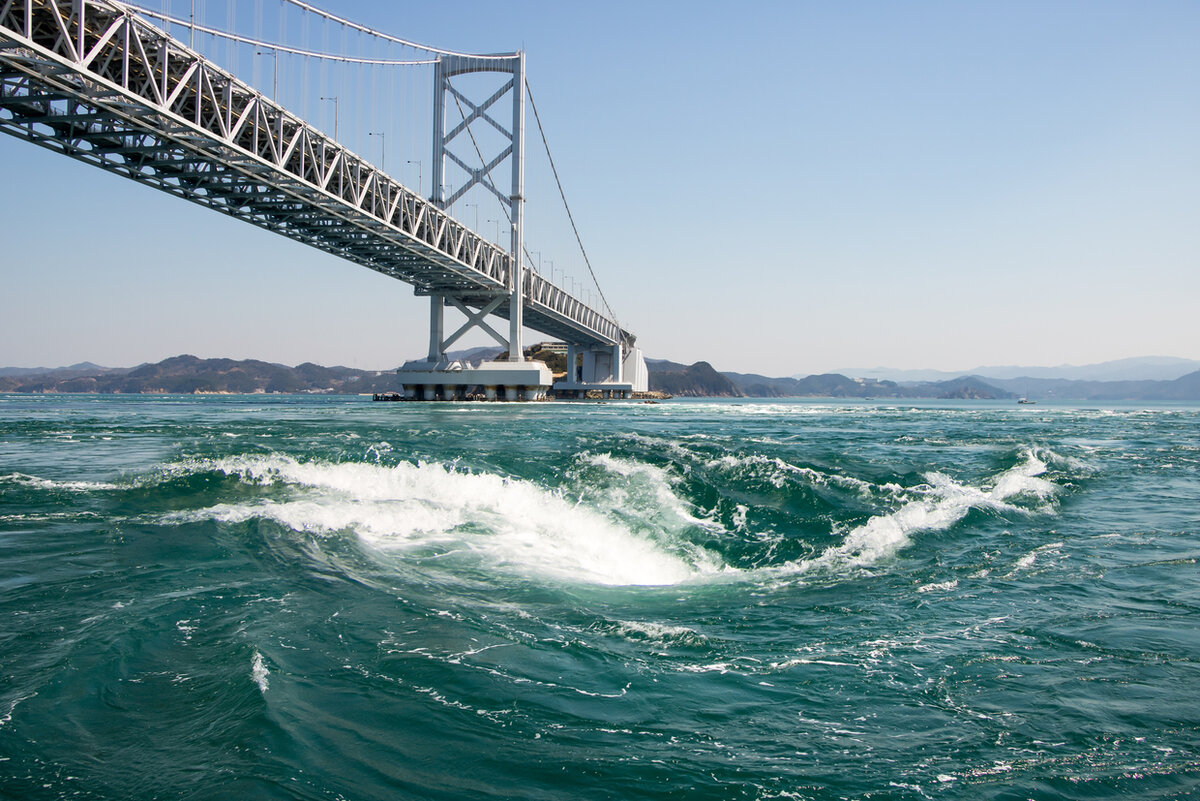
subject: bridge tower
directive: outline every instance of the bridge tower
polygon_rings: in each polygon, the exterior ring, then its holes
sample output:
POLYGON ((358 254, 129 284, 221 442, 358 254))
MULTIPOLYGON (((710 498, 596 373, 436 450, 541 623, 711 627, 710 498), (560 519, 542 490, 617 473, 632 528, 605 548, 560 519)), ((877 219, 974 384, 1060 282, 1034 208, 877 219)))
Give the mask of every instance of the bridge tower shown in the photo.
POLYGON ((426 361, 406 364, 399 372, 410 397, 454 397, 468 386, 483 386, 488 397, 496 397, 502 386, 507 400, 544 398, 553 378, 542 362, 525 362, 523 343, 524 295, 529 278, 524 260, 524 147, 526 95, 525 54, 519 51, 509 56, 442 55, 435 61, 434 70, 431 203, 444 211, 477 186, 495 195, 510 226, 510 269, 506 278, 506 293, 484 298, 463 295, 450 289, 430 291, 430 342, 426 361), (450 361, 445 354, 451 345, 472 328, 481 328, 507 350, 507 362, 489 362, 473 370, 450 361), (472 99, 454 78, 479 74, 498 76, 502 81, 484 100, 472 99), (477 122, 486 123, 500 135, 501 148, 487 160, 470 126, 477 122), (444 310, 450 304, 467 316, 467 322, 449 337, 445 337, 444 310), (483 319, 493 312, 509 318, 508 338, 502 336, 483 319), (459 185, 447 190, 446 176, 448 164, 457 166, 466 177, 459 185), (447 129, 448 100, 462 113, 461 121, 447 129), (510 173, 507 190, 498 178, 506 162, 510 173), (511 116, 504 113, 504 99, 511 100, 511 116))
MULTIPOLYGON (((466 56, 440 56, 434 67, 434 84, 432 202, 444 211, 477 185, 487 189, 498 199, 510 223, 510 248, 512 269, 508 277, 509 315, 508 360, 523 362, 522 331, 523 326, 522 299, 524 270, 523 255, 525 85, 525 53, 519 52, 508 58, 477 58, 466 56), (487 122, 498 131, 506 145, 490 161, 476 166, 472 157, 464 157, 454 150, 464 145, 469 138, 481 162, 484 158, 469 127, 477 121, 487 122), (456 76, 491 72, 503 76, 504 83, 486 99, 476 103, 452 83, 456 76), (456 165, 467 175, 467 179, 447 197, 445 182, 447 160, 456 165), (465 104, 464 118, 450 130, 446 130, 447 97, 462 109, 465 104), (506 161, 510 162, 511 175, 508 194, 499 189, 493 174, 506 161), (496 119, 492 111, 507 95, 511 98, 511 121, 508 125, 496 119)), ((444 305, 444 299, 434 295, 433 306, 444 305)), ((441 315, 435 312, 432 317, 440 321, 441 315)))

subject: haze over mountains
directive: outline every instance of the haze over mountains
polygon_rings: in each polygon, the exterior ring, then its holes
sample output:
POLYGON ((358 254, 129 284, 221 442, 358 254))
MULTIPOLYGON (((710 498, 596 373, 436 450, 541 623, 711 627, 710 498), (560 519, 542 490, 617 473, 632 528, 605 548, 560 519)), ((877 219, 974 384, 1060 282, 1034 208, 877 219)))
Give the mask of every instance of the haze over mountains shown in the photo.
POLYGON ((704 361, 690 366, 649 359, 651 389, 687 396, 721 395, 767 397, 926 398, 997 399, 1070 400, 1077 401, 1200 400, 1200 361, 1168 357, 1144 357, 1083 366, 979 368, 971 373, 962 372, 874 369, 778 378, 759 375, 716 371, 704 361), (1083 378, 1092 376, 1113 378, 1083 378))
POLYGON ((82 362, 77 364, 65 367, 50 368, 40 367, 27 368, 21 367, 0 367, 0 377, 20 377, 69 372, 81 372, 94 371, 103 372, 112 369, 89 362, 82 362))
POLYGON ((1152 356, 1121 359, 1086 365, 1034 366, 983 366, 961 371, 922 370, 918 369, 907 370, 883 367, 838 369, 834 372, 852 377, 907 382, 942 381, 966 375, 995 379, 1017 379, 1021 378, 1060 379, 1083 381, 1171 381, 1200 369, 1200 360, 1163 356, 1152 356))

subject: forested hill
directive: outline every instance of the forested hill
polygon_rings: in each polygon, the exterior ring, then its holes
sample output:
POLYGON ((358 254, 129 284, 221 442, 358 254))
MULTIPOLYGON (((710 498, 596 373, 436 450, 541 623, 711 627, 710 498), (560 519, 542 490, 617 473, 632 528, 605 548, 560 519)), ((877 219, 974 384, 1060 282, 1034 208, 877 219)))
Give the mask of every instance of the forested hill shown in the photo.
POLYGON ((775 378, 762 375, 715 371, 706 361, 687 366, 669 361, 647 360, 650 372, 650 387, 681 396, 796 397, 983 399, 1012 399, 1027 395, 1033 400, 1142 401, 1200 401, 1200 370, 1173 380, 1107 381, 1087 381, 1063 379, 996 379, 980 376, 965 376, 939 381, 899 382, 866 378, 853 378, 834 373, 808 376, 804 378, 787 377, 775 378))
POLYGON ((112 393, 135 394, 248 393, 359 393, 394 390, 398 387, 394 371, 375 372, 342 367, 327 367, 306 363, 294 367, 255 360, 205 359, 182 354, 153 364, 144 364, 134 368, 67 368, 40 374, 0 376, 0 391, 34 393, 112 393))
POLYGON ((883 398, 894 397, 1009 399, 1017 396, 974 377, 964 377, 942 382, 927 382, 915 385, 903 385, 895 382, 851 378, 838 374, 813 375, 802 379, 790 378, 775 378, 759 375, 716 371, 706 361, 687 366, 669 361, 648 360, 650 389, 666 392, 676 396, 883 398))
MULTIPOLYGON (((1038 379, 993 379, 976 376, 915 383, 849 377, 838 374, 811 375, 804 378, 774 378, 761 375, 718 371, 703 360, 690 365, 648 358, 650 389, 681 397, 783 397, 1011 399, 1027 394, 1034 400, 1200 401, 1200 370, 1171 381, 1082 381, 1038 379)), ((397 391, 401 386, 394 370, 374 371, 306 363, 294 367, 255 360, 207 359, 183 355, 132 368, 104 368, 87 362, 59 369, 0 368, 0 392, 57 393, 189 394, 194 393, 296 393, 353 394, 397 391)), ((538 358, 555 353, 533 349, 529 353, 538 358)))

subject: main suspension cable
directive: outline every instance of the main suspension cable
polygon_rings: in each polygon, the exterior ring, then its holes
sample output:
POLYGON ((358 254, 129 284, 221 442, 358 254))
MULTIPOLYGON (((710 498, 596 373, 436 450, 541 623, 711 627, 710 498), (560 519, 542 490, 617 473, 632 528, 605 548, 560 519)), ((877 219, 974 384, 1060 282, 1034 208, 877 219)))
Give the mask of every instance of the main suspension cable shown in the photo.
POLYGON ((475 59, 496 60, 512 58, 515 54, 490 54, 486 55, 465 53, 428 46, 402 39, 377 31, 337 16, 300 0, 282 0, 285 2, 345 26, 400 45, 441 55, 466 57, 475 59))
POLYGON ((202 25, 189 20, 184 20, 134 4, 126 3, 124 5, 140 14, 172 24, 178 25, 220 38, 284 53, 346 63, 387 66, 426 65, 437 63, 435 59, 413 60, 370 59, 358 57, 342 56, 302 49, 256 39, 202 25))
POLYGON ((525 86, 527 94, 534 116, 558 190, 585 263, 603 303, 622 336, 624 332, 620 327, 619 320, 609 304, 600 286, 587 254, 567 201, 563 187, 556 168, 528 81, 526 81, 525 86))

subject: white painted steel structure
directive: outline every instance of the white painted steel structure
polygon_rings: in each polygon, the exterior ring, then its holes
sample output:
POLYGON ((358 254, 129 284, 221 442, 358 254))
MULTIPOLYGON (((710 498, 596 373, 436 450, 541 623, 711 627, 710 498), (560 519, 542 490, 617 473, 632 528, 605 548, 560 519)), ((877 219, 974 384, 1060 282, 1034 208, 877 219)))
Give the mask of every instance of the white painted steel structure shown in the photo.
MULTIPOLYGON (((521 265, 523 248, 521 222, 523 112, 525 86, 523 53, 504 60, 439 56, 438 79, 480 69, 510 71, 515 111, 511 130, 512 152, 473 172, 476 181, 500 194, 488 174, 506 157, 512 159, 513 188, 506 198, 514 223, 511 252, 494 245, 443 211, 441 180, 434 180, 434 200, 428 201, 120 3, 109 0, 0 0, 0 130, 291 238, 411 284, 418 294, 432 297, 431 350, 441 354, 458 335, 442 338, 441 310, 447 303, 466 312, 469 325, 482 325, 509 348, 510 359, 520 360, 520 325, 581 346, 632 349, 634 338, 611 318, 521 265), (507 339, 482 322, 488 313, 511 320, 507 339)), ((447 146, 455 135, 439 129, 434 154, 454 158, 447 146)), ((486 103, 469 105, 494 125, 486 103)))
MULTIPOLYGON (((498 310, 503 299, 496 299, 481 308, 479 314, 472 314, 453 298, 440 292, 431 297, 431 335, 429 361, 442 363, 449 343, 442 336, 443 308, 447 299, 468 316, 468 323, 455 334, 450 343, 471 327, 480 327, 508 349, 510 361, 523 361, 522 335, 524 303, 524 282, 511 279, 525 273, 522 263, 524 252, 523 212, 524 206, 524 160, 525 60, 523 52, 505 58, 478 58, 451 56, 439 58, 435 64, 432 203, 444 209, 476 186, 483 186, 496 196, 510 223, 511 235, 511 255, 516 266, 510 271, 508 319, 510 323, 507 341, 483 322, 483 317, 498 310), (486 121, 500 133, 506 146, 487 163, 475 166, 452 149, 455 140, 470 131, 471 124, 478 120, 486 121), (480 73, 500 73, 506 79, 487 99, 477 104, 452 84, 455 76, 480 73), (444 173, 447 160, 451 160, 467 173, 468 180, 449 196, 445 195, 444 173), (451 131, 446 131, 446 99, 449 94, 460 107, 464 104, 471 110, 451 131), (492 107, 507 96, 511 99, 511 124, 507 127, 490 113, 492 107), (506 161, 510 162, 511 174, 508 194, 498 189, 492 173, 506 161)), ((478 144, 472 135, 471 140, 477 149, 478 144)))

